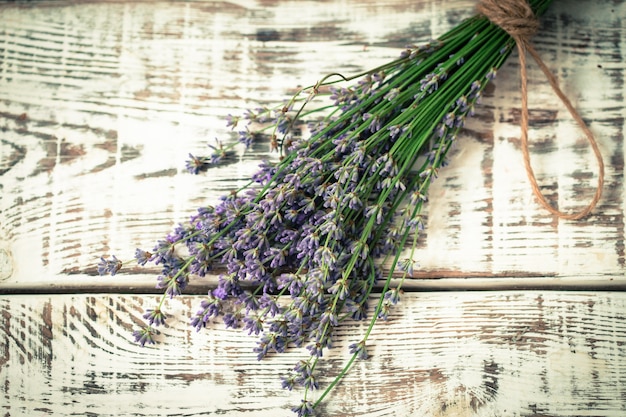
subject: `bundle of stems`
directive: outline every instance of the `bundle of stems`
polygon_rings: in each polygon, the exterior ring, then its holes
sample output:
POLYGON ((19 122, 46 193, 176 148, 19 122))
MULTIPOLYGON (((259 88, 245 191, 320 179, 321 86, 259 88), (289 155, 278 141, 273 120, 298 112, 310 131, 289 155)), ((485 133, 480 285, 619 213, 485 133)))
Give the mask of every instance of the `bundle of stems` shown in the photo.
MULTIPOLYGON (((232 128, 248 122, 240 137, 247 146, 264 131, 283 156, 277 164, 263 163, 248 185, 225 196, 217 206, 203 207, 148 252, 137 248, 136 259, 142 265, 150 261, 163 267, 157 286, 165 291, 159 305, 145 313, 147 325, 134 333, 139 344, 154 343, 158 326, 165 324, 164 300, 180 294, 193 276, 204 276, 218 264, 226 269, 190 321, 199 330, 220 315, 227 327, 240 328, 258 337, 257 358, 284 351, 289 347, 306 346, 310 355, 282 377, 282 386, 289 389, 299 386, 303 389, 302 401, 292 409, 299 416, 310 416, 357 359, 367 359, 367 341, 377 320, 387 318, 389 309, 401 299, 403 281, 418 267, 414 257, 420 231, 424 226, 422 213, 429 187, 447 161, 447 156, 487 85, 516 45, 510 35, 479 14, 462 22, 444 35, 421 46, 409 46, 397 60, 350 78, 335 73, 302 90, 285 105, 252 111, 242 117, 230 117, 232 128), (319 363, 331 343, 336 328, 347 321, 369 319, 364 335, 350 346, 351 355, 345 366, 317 397, 312 393, 320 388, 319 363), (316 114, 324 115, 310 124, 307 138, 293 134, 303 121, 313 119, 316 114), (330 91, 330 103, 311 107, 324 96, 324 91, 330 91)), ((208 157, 191 156, 187 168, 197 173, 226 158, 231 149, 218 143, 208 157)), ((100 259, 99 272, 115 274, 123 265, 116 257, 100 259)), ((530 0, 533 13, 541 16, 551 0, 530 0)))

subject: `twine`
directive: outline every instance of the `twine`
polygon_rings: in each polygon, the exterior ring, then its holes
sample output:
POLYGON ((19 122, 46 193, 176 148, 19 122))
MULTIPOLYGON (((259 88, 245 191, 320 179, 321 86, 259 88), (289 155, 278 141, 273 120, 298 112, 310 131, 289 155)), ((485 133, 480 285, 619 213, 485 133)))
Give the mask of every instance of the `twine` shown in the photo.
POLYGON ((604 162, 596 141, 593 134, 571 103, 559 87, 556 79, 530 43, 530 39, 537 31, 539 27, 539 22, 526 0, 481 0, 476 8, 478 12, 500 27, 514 39, 519 50, 521 86, 521 145, 526 172, 533 191, 542 206, 551 213, 561 219, 578 220, 588 215, 594 209, 601 197, 604 184, 604 162), (528 144, 528 127, 529 113, 528 108, 526 58, 527 52, 532 56, 547 78, 554 92, 564 104, 585 135, 595 155, 599 168, 597 188, 594 197, 587 207, 579 212, 568 214, 552 207, 541 192, 531 165, 528 144))

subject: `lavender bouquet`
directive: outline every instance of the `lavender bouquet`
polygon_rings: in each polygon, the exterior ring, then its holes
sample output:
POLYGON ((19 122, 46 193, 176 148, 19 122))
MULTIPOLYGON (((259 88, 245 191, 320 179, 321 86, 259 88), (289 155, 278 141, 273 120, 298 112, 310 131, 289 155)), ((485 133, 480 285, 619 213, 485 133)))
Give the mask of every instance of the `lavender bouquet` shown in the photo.
MULTIPOLYGON (((223 197, 217 206, 200 207, 188 222, 180 225, 149 252, 137 248, 135 257, 138 264, 154 263, 162 267, 157 286, 165 291, 159 304, 145 313, 146 325, 133 334, 141 345, 154 343, 158 327, 167 323, 164 300, 181 294, 191 279, 217 269, 220 283, 208 293, 191 319, 191 325, 200 330, 219 316, 228 328, 239 328, 259 338, 255 350, 259 360, 292 347, 305 347, 310 355, 281 378, 284 389, 302 388, 302 401, 292 409, 299 416, 310 416, 356 360, 366 360, 368 337, 377 320, 386 319, 390 308, 401 300, 403 282, 418 267, 413 255, 423 226, 422 211, 430 185, 446 162, 448 153, 487 86, 515 46, 517 40, 481 12, 423 46, 410 46, 390 63, 349 78, 332 73, 279 106, 251 111, 240 117, 230 117, 228 124, 241 130, 241 141, 247 146, 264 135, 282 156, 278 164, 262 163, 248 185, 223 197), (370 322, 362 336, 351 345, 346 365, 313 401, 311 392, 320 389, 318 365, 331 345, 337 327, 366 318, 370 322), (309 135, 296 134, 306 128, 309 135)), ((499 12, 536 23, 534 16, 543 14, 551 0, 530 0, 530 4, 514 1, 499 12)), ((210 156, 191 156, 186 167, 196 174, 226 159, 232 149, 217 142, 210 156)), ((115 274, 123 264, 114 256, 101 259, 98 272, 115 274)))

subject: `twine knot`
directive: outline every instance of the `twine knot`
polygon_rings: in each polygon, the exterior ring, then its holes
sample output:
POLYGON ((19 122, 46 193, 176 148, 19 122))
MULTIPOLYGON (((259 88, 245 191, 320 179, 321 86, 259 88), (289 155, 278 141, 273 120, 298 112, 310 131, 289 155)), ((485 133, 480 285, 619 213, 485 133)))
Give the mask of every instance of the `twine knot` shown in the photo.
POLYGON ((519 39, 526 42, 539 30, 539 22, 527 1, 511 0, 482 0, 477 7, 477 11, 488 18, 491 22, 499 26, 515 39, 519 39))
POLYGON ((587 215, 594 209, 601 197, 604 184, 604 166, 603 159, 593 134, 574 108, 570 101, 561 90, 555 77, 534 48, 530 43, 530 39, 537 31, 539 27, 539 22, 526 0, 480 0, 477 6, 477 12, 486 17, 493 23, 499 26, 514 39, 518 47, 520 66, 521 90, 521 134, 520 138, 525 168, 533 191, 542 206, 551 213, 562 219, 578 220, 587 215), (528 145, 528 121, 529 117, 527 87, 526 52, 532 56, 547 78, 554 92, 564 104, 585 135, 595 155, 598 166, 598 182, 595 194, 589 205, 578 213, 567 214, 552 207, 542 194, 531 166, 528 145))

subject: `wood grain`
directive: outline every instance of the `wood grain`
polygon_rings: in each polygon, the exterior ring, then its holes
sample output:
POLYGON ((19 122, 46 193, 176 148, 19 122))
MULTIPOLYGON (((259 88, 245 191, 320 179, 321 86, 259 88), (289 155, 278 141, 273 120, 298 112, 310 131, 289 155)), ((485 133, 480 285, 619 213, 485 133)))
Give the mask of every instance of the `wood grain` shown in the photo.
MULTIPOLYGON (((263 142, 248 153, 239 153, 234 163, 199 176, 188 175, 183 168, 188 152, 199 153, 215 138, 231 143, 238 135, 226 127, 224 116, 266 103, 280 103, 299 85, 312 83, 331 70, 352 74, 394 58, 405 43, 418 43, 441 34, 472 12, 472 2, 411 1, 299 2, 258 2, 247 0, 234 3, 180 2, 173 3, 67 2, 3 3, 0 7, 0 124, 2 128, 0 175, 0 285, 8 289, 97 282, 94 266, 100 255, 112 253, 129 260, 136 247, 149 248, 199 206, 216 202, 219 196, 244 183, 261 159, 276 157, 263 142)), ((597 136, 608 167, 605 195, 594 215, 582 222, 556 221, 535 204, 523 170, 517 142, 519 109, 517 55, 511 57, 460 141, 451 163, 433 187, 427 209, 428 223, 417 258, 422 267, 419 278, 500 278, 547 277, 601 284, 624 279, 623 153, 624 147, 624 2, 604 1, 585 4, 557 0, 544 18, 535 45, 597 136)), ((535 67, 531 67, 532 160, 545 193, 551 201, 566 210, 579 207, 593 195, 597 171, 589 151, 535 67)), ((152 275, 155 271, 129 270, 129 286, 144 285, 135 275, 152 275)))
MULTIPOLYGON (((504 293, 478 292, 406 294, 387 322, 379 323, 371 337, 369 361, 358 362, 325 403, 321 416, 623 416, 626 410, 626 293, 532 292, 513 292, 504 293)), ((132 415, 141 416, 182 415, 284 416, 302 393, 281 390, 279 377, 308 353, 296 350, 257 363, 254 352, 255 338, 236 330, 224 330, 220 323, 199 334, 178 318, 185 317, 199 303, 199 296, 174 299, 167 307, 174 319, 161 335, 164 343, 142 349, 131 341, 131 323, 139 321, 144 308, 155 302, 154 297, 106 295, 57 295, 49 296, 13 296, 0 299, 0 375, 3 416, 132 415)), ((322 381, 327 384, 347 358, 347 345, 359 340, 366 326, 355 322, 341 327, 334 348, 323 358, 322 381)))
MULTIPOLYGON (((170 319, 158 346, 139 348, 130 337, 145 309, 153 306, 156 270, 131 267, 114 277, 96 277, 95 264, 104 253, 130 259, 136 247, 148 248, 196 210, 246 182, 260 160, 277 158, 263 141, 246 153, 239 151, 232 163, 195 177, 183 170, 188 152, 201 153, 216 138, 231 144, 238 135, 226 127, 225 117, 260 105, 280 103, 300 86, 311 84, 329 72, 356 73, 395 58, 403 46, 436 37, 473 13, 474 1, 412 0, 297 1, 259 0, 166 2, 72 1, 0 2, 0 413, 5 416, 131 415, 136 416, 188 415, 283 416, 301 395, 280 389, 279 377, 308 353, 296 350, 258 363, 253 352, 255 338, 216 326, 198 334, 187 323, 202 297, 188 294, 166 304, 170 319)), ((357 363, 321 409, 322 416, 394 416, 545 417, 626 415, 626 291, 624 240, 624 173, 626 2, 556 0, 542 20, 541 32, 532 41, 598 139, 607 166, 605 195, 593 215, 581 222, 557 221, 535 203, 524 173, 519 145, 519 67, 516 53, 507 62, 459 142, 450 163, 431 189, 426 228, 417 256, 422 268, 388 322, 378 323, 371 337, 370 360, 357 363)), ((571 210, 583 205, 593 196, 597 173, 592 154, 536 67, 530 67, 532 160, 544 193, 560 209, 571 210)), ((328 383, 347 360, 348 345, 361 339, 364 323, 340 327, 334 349, 324 358, 322 383, 328 383)), ((215 284, 215 276, 193 281, 188 292, 199 295, 215 284)))

